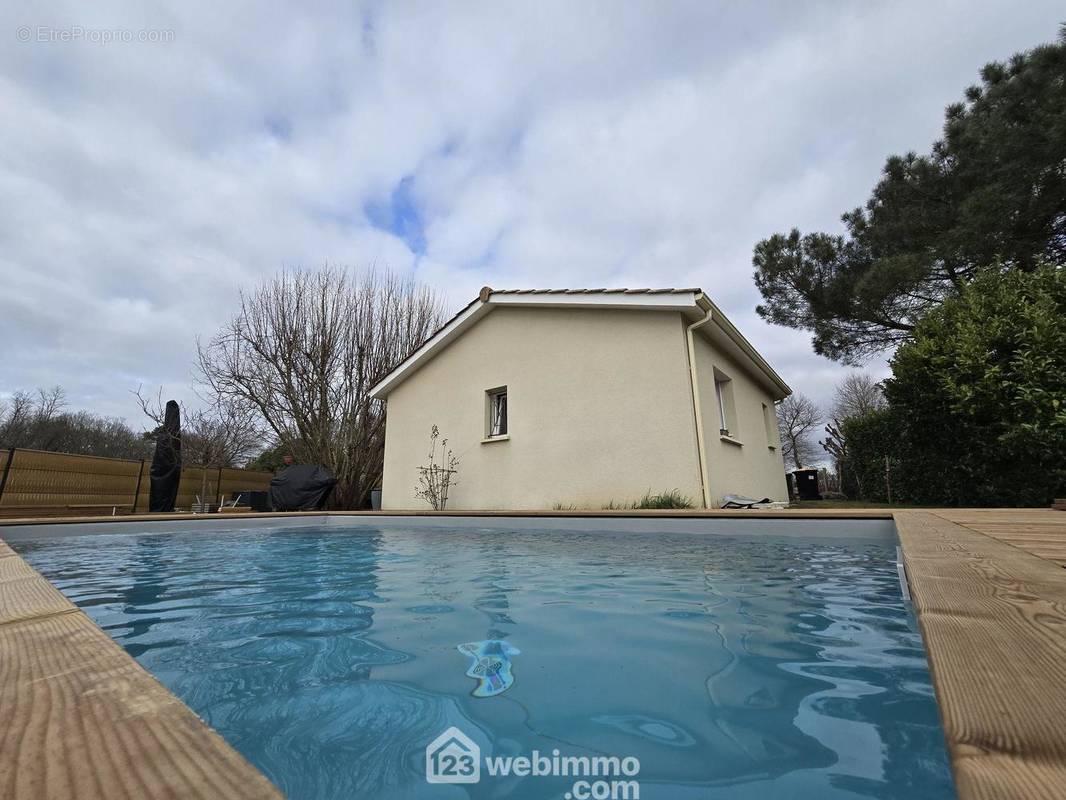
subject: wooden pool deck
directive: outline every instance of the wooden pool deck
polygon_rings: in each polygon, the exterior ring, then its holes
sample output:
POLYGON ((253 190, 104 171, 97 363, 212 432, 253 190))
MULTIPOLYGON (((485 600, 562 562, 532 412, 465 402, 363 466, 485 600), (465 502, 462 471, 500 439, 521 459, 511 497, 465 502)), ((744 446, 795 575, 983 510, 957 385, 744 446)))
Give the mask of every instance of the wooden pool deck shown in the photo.
MULTIPOLYGON (((924 640, 960 798, 1050 800, 1066 797, 1066 552, 1066 512, 1037 509, 986 509, 846 510, 822 509, 807 511, 652 512, 456 512, 446 516, 613 516, 844 519, 895 518, 911 593, 924 640)), ((0 539, 0 703, 6 722, 0 729, 0 798, 280 798, 274 786, 135 661, 124 650, 0 539)), ((212 516, 156 515, 142 517, 2 520, 3 526, 172 519, 212 521, 212 516)))
POLYGON ((0 540, 0 705, 4 720, 0 728, 0 797, 16 799, 105 798, 112 800, 145 800, 149 798, 213 799, 282 798, 270 782, 129 655, 114 640, 0 540))
POLYGON ((1066 511, 1028 510, 971 510, 903 511, 894 514, 915 607, 925 644, 960 798, 1020 798, 1058 800, 1066 795, 1066 569, 1066 511))

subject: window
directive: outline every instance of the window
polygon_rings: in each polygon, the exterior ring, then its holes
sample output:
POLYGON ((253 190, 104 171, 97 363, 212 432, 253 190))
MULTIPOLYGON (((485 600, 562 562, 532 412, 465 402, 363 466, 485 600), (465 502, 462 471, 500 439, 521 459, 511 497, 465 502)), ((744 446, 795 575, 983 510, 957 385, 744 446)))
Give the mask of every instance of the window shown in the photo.
POLYGON ((776 414, 774 410, 764 402, 762 408, 767 445, 771 449, 776 449, 777 443, 777 437, 776 414))
POLYGON ((720 432, 723 436, 729 434, 726 416, 723 394, 723 387, 724 381, 720 381, 715 379, 715 389, 719 413, 720 423, 720 432))
POLYGON ((714 371, 715 393, 718 408, 721 436, 736 438, 738 433, 735 421, 735 412, 732 387, 732 380, 725 374, 716 369, 714 371))
POLYGON ((508 432, 507 401, 507 390, 505 386, 487 391, 487 422, 487 437, 495 437, 506 436, 508 432))

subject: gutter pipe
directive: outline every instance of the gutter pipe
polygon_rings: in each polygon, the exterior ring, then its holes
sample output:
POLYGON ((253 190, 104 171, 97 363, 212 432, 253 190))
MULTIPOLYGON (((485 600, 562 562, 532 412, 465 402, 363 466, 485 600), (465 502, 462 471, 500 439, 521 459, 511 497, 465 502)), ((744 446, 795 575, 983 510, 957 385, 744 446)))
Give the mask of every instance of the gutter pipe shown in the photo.
MULTIPOLYGON (((713 317, 713 307, 705 309, 705 316, 686 327, 686 339, 691 393, 696 432, 696 440, 698 452, 703 503, 704 508, 711 509, 711 503, 704 432, 702 418, 700 411, 700 396, 694 349, 694 330, 711 321, 713 317)), ((701 294, 697 299, 697 303, 702 307, 699 301, 705 297, 701 294)))

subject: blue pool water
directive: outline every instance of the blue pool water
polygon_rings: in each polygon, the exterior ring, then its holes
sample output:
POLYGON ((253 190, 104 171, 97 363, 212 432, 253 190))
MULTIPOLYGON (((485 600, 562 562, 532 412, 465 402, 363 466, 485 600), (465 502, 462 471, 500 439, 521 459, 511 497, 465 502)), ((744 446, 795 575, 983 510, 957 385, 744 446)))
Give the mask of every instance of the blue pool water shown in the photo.
POLYGON ((891 540, 712 535, 350 528, 328 526, 205 533, 92 535, 15 542, 17 549, 291 798, 580 798, 581 792, 630 791, 621 781, 638 780, 640 798, 947 798, 953 791, 921 639, 901 598, 891 540), (575 788, 575 776, 492 776, 483 764, 478 784, 428 784, 426 745, 454 725, 492 758, 531 754, 638 759, 640 771, 575 788), (514 682, 488 687, 501 670, 514 682))

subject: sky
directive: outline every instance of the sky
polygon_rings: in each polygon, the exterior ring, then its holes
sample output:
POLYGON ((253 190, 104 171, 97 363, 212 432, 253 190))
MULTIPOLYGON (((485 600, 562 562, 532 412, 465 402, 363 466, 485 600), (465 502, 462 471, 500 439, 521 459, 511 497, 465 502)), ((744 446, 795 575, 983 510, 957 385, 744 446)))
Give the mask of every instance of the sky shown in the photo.
MULTIPOLYGON (((142 423, 131 392, 140 386, 188 401, 197 337, 208 338, 234 314, 239 293, 286 267, 387 267, 438 289, 455 311, 481 288, 702 287, 796 391, 826 405, 846 368, 813 354, 808 333, 770 325, 757 317, 750 255, 757 240, 793 228, 841 232, 840 214, 866 201, 888 154, 927 150, 940 133, 945 105, 960 99, 985 63, 1054 39, 1066 15, 1060 2, 601 2, 229 3, 84 3, 8 3, 0 29, 0 398, 14 390, 62 384, 71 406, 142 423)), ((865 367, 879 376, 888 374, 883 357, 865 367)))

